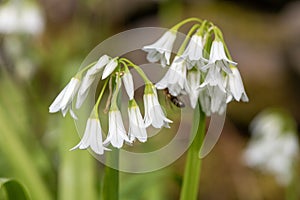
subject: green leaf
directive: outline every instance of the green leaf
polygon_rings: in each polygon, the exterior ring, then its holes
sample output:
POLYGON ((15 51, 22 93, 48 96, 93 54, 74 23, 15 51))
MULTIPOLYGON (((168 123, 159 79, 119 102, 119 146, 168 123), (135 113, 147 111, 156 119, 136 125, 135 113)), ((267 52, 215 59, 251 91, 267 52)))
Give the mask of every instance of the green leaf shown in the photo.
POLYGON ((30 199, 28 194, 24 186, 17 181, 12 179, 2 178, 0 178, 0 192, 3 193, 4 191, 7 200, 28 200, 30 199))

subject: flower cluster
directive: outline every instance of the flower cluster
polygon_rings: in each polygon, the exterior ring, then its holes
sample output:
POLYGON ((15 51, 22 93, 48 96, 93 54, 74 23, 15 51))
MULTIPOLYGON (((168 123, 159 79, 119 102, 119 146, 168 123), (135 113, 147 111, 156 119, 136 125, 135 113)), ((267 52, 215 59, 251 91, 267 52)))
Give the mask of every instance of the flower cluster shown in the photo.
POLYGON ((299 148, 295 122, 288 114, 280 110, 275 110, 267 110, 258 115, 252 122, 250 128, 251 126, 252 137, 244 153, 244 160, 246 165, 260 170, 260 171, 274 175, 280 185, 287 186, 292 180, 294 169, 296 171, 295 164, 299 158, 299 148))
POLYGON ((99 78, 103 83, 103 87, 87 121, 85 132, 80 142, 70 150, 79 149, 86 149, 89 147, 97 154, 103 154, 105 150, 110 150, 106 147, 110 144, 114 147, 121 148, 125 142, 131 143, 136 139, 144 143, 147 139, 147 133, 146 128, 151 125, 156 128, 169 127, 169 123, 173 123, 165 115, 158 100, 156 89, 152 83, 138 66, 134 64, 126 58, 112 58, 106 55, 102 55, 97 62, 95 62, 84 68, 76 74, 59 94, 48 109, 50 113, 61 111, 64 117, 68 110, 73 118, 78 119, 72 107, 74 101, 77 109, 79 109, 85 101, 88 95, 90 89, 93 84, 98 84, 99 78), (128 67, 134 68, 145 81, 144 103, 145 115, 143 118, 139 107, 134 98, 134 83, 133 78, 128 67), (103 141, 103 135, 104 131, 102 130, 98 110, 105 90, 109 90, 110 96, 107 100, 109 125, 107 138, 103 141), (120 93, 122 81, 129 100, 128 103, 128 114, 129 124, 128 133, 125 129, 118 103, 118 97, 120 93))
POLYGON ((79 71, 59 94, 49 108, 50 113, 61 111, 64 117, 68 111, 74 119, 78 119, 72 107, 73 102, 75 102, 75 108, 79 109, 85 101, 92 85, 98 84, 99 80, 103 83, 103 87, 87 121, 85 132, 80 143, 71 149, 85 149, 89 147, 97 154, 103 154, 104 150, 110 150, 106 147, 110 145, 117 148, 121 148, 125 142, 131 143, 136 139, 144 143, 147 139, 147 133, 146 128, 151 125, 156 128, 168 127, 172 121, 167 118, 158 100, 157 89, 164 89, 168 91, 168 95, 173 99, 180 95, 185 94, 189 96, 192 108, 195 108, 198 103, 207 116, 213 113, 221 114, 225 112, 227 103, 233 100, 240 101, 249 101, 247 97, 239 71, 237 67, 237 63, 233 61, 226 46, 220 29, 210 22, 200 20, 196 18, 190 18, 179 23, 168 31, 158 40, 154 43, 143 47, 143 50, 147 52, 147 59, 151 62, 160 62, 162 67, 170 66, 168 70, 162 79, 154 85, 139 67, 126 58, 112 57, 105 55, 101 56, 98 61, 93 63, 79 71), (133 78, 129 69, 130 67, 137 71, 145 83, 145 88, 143 97, 144 103, 144 118, 142 115, 139 107, 134 98, 134 85, 133 78), (99 115, 99 105, 106 90, 110 91, 106 102, 108 113, 109 124, 108 132, 104 141, 99 115), (196 22, 191 28, 176 55, 171 62, 173 45, 177 36, 178 29, 185 24, 192 21, 196 22), (128 97, 128 114, 129 124, 128 131, 125 129, 120 109, 118 103, 118 97, 123 84, 128 97))
POLYGON ((239 71, 237 67, 237 63, 232 60, 226 46, 220 29, 210 22, 204 21, 194 18, 190 18, 176 25, 164 34, 161 38, 151 45, 144 46, 143 50, 147 52, 147 58, 149 62, 160 62, 163 67, 170 65, 169 69, 161 80, 155 85, 157 89, 168 89, 171 95, 176 96, 184 94, 188 94, 191 105, 194 109, 199 99, 199 101, 204 112, 208 116, 214 113, 222 114, 226 109, 227 103, 233 100, 240 101, 249 101, 247 97, 239 71), (197 22, 189 31, 183 43, 172 62, 170 60, 174 42, 175 42, 177 30, 184 24, 191 21, 197 22))

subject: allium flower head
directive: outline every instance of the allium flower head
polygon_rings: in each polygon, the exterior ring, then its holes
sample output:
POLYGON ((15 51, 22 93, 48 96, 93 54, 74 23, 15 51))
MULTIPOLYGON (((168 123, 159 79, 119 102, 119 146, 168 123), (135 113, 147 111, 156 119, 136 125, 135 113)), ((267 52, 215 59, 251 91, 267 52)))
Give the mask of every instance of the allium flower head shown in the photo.
POLYGON ((172 30, 169 30, 158 40, 154 43, 150 45, 144 46, 143 49, 144 51, 148 52, 147 58, 149 62, 153 62, 152 63, 160 61, 163 68, 164 67, 170 64, 170 59, 174 42, 176 38, 176 32, 172 30))
POLYGON ((155 87, 151 84, 146 84, 145 88, 145 92, 143 98, 144 99, 145 115, 144 119, 146 127, 150 126, 152 124, 153 127, 158 128, 165 127, 169 127, 169 123, 172 123, 172 121, 166 117, 158 100, 155 87))
POLYGON ((77 78, 73 77, 71 80, 59 94, 51 105, 50 104, 49 111, 50 113, 54 113, 59 111, 63 112, 62 113, 64 117, 69 110, 70 110, 70 113, 73 118, 77 119, 76 115, 75 114, 72 110, 71 107, 73 105, 71 105, 75 95, 77 94, 81 81, 77 78))

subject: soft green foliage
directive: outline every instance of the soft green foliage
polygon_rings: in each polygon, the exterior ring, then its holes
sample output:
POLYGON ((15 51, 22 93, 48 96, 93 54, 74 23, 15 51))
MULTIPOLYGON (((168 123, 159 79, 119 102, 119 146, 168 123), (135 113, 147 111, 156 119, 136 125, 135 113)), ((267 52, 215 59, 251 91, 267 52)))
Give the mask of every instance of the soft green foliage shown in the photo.
POLYGON ((12 179, 0 178, 0 199, 7 200, 30 200, 29 196, 24 186, 17 181, 12 179))

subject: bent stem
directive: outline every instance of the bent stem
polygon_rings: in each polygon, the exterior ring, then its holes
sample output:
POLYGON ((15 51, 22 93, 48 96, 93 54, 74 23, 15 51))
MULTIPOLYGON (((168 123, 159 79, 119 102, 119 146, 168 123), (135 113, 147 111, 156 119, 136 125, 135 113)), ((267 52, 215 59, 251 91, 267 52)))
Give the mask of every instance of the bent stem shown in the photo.
POLYGON ((198 99, 197 105, 194 112, 194 125, 193 123, 191 138, 195 138, 194 139, 188 151, 187 159, 184 174, 183 180, 183 184, 181 190, 180 200, 195 200, 197 199, 199 180, 201 168, 201 162, 202 160, 198 157, 200 148, 202 144, 204 138, 205 128, 205 121, 206 117, 204 112, 202 111, 199 100, 198 99))

